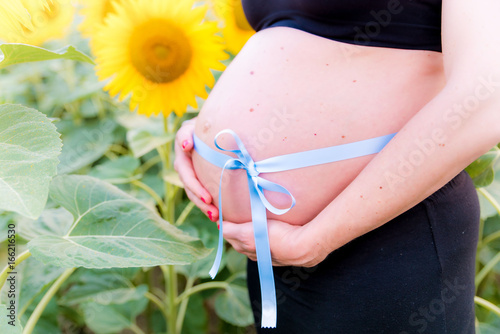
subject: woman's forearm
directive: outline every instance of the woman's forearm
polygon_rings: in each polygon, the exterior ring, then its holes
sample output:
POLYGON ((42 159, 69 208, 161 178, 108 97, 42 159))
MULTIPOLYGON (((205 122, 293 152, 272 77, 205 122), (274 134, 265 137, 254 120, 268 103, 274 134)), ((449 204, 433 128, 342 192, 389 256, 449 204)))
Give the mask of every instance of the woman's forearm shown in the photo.
POLYGON ((420 202, 444 185, 468 165, 500 141, 500 78, 485 75, 477 77, 466 84, 455 84, 451 83, 404 126, 394 139, 374 158, 351 184, 311 222, 311 237, 331 251, 360 236, 382 225, 420 202))

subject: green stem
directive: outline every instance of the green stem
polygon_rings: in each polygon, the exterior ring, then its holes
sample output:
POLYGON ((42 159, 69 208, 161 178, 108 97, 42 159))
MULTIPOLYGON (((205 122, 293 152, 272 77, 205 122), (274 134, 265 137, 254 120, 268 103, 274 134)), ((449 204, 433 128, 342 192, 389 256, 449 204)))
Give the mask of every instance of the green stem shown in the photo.
POLYGON ((491 204, 496 210, 500 216, 500 205, 496 200, 486 189, 482 188, 478 188, 477 191, 481 193, 491 204))
MULTIPOLYGON (((189 298, 185 298, 181 303, 179 309, 176 322, 176 329, 177 333, 181 333, 184 320, 189 300, 189 298)), ((185 291, 186 290, 191 289, 193 286, 195 281, 195 277, 189 277, 186 283, 185 291)))
POLYGON ((500 308, 492 303, 480 297, 476 296, 474 298, 474 302, 479 305, 487 309, 496 314, 500 317, 500 308))
POLYGON ((166 297, 166 296, 165 292, 161 289, 157 287, 152 287, 152 291, 160 300, 164 300, 166 297))
POLYGON ((177 295, 177 274, 173 265, 167 266, 163 265, 159 267, 163 270, 165 282, 165 290, 167 293, 167 297, 165 301, 166 305, 165 306, 168 313, 167 322, 167 328, 169 334, 177 334, 176 329, 177 307, 176 301, 177 295))
POLYGON ((112 144, 109 149, 110 151, 121 154, 122 155, 128 155, 128 150, 122 146, 117 144, 112 144))
POLYGON ((130 328, 134 333, 139 334, 144 334, 146 333, 134 323, 132 323, 130 327, 130 328))
POLYGON ((17 257, 12 268, 11 269, 9 263, 0 273, 0 291, 1 291, 4 285, 8 275, 13 270, 22 262, 31 256, 31 253, 27 250, 26 250, 17 257))
POLYGON ((177 305, 179 303, 190 296, 196 293, 200 292, 204 290, 220 288, 226 289, 230 285, 226 282, 221 282, 218 281, 214 282, 209 282, 200 284, 193 287, 189 289, 187 289, 181 294, 180 294, 176 300, 177 305))
POLYGON ((161 198, 154 190, 144 183, 138 180, 134 180, 130 183, 144 190, 145 191, 155 200, 159 207, 162 215, 163 216, 167 215, 168 208, 165 205, 162 199, 161 198))
POLYGON ((163 176, 167 173, 168 166, 168 162, 167 153, 165 150, 165 147, 161 146, 160 146, 156 148, 159 156, 161 160, 162 166, 162 179, 164 184, 165 194, 165 203, 166 203, 168 187, 168 183, 165 181, 163 176))
POLYGON ((478 248, 482 247, 483 243, 484 225, 484 219, 480 219, 478 239, 479 240, 478 244, 478 248))
POLYGON ((46 307, 49 302, 69 276, 77 269, 75 268, 71 268, 64 271, 62 275, 57 279, 45 294, 29 318, 24 328, 23 334, 31 334, 35 327, 39 319, 46 307))
POLYGON ((177 226, 178 226, 182 225, 192 210, 195 206, 194 202, 191 202, 191 200, 183 210, 179 216, 175 224, 177 226))
POLYGON ((500 262, 500 253, 499 252, 498 254, 486 264, 476 276, 475 282, 476 288, 479 286, 482 281, 487 275, 494 267, 496 264, 500 262))
POLYGON ((500 230, 491 234, 484 238, 482 245, 485 245, 495 240, 496 239, 500 238, 500 230))
POLYGON ((141 170, 141 174, 146 174, 147 171, 155 165, 161 162, 161 157, 158 155, 151 158, 144 163, 140 168, 141 170))
POLYGON ((157 306, 164 316, 166 320, 168 317, 168 316, 164 306, 161 300, 155 295, 150 292, 146 292, 145 295, 146 299, 147 298, 157 306))
POLYGON ((111 151, 107 151, 104 155, 106 157, 110 160, 116 160, 118 157, 115 153, 111 151))
MULTIPOLYGON (((481 218, 479 224, 478 242, 477 247, 477 253, 484 245, 483 239, 484 227, 484 219, 481 218)), ((480 261, 479 256, 476 256, 475 259, 475 273, 477 274, 479 270, 480 266, 480 261)))

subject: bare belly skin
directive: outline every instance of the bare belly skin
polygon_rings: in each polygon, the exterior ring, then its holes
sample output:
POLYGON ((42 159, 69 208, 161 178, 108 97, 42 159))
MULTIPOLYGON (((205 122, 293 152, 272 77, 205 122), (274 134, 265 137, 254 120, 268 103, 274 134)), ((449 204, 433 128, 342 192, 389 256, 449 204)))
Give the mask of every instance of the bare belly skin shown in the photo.
MULTIPOLYGON (((445 80, 441 54, 439 52, 358 46, 333 41, 291 28, 275 27, 260 31, 252 37, 220 78, 200 112, 195 131, 198 137, 214 149, 214 137, 219 131, 228 128, 236 132, 255 161, 280 155, 353 142, 396 132, 443 88, 445 80)), ((264 178, 283 185, 295 196, 297 203, 286 215, 276 216, 268 212, 268 217, 295 224, 306 224, 320 212, 354 179, 373 157, 371 155, 323 165, 276 173, 260 174, 264 178)), ((247 222, 252 219, 245 171, 226 171, 222 189, 224 219, 233 222, 247 222)), ((199 179, 212 195, 217 205, 221 169, 212 165, 194 152, 193 163, 199 179)), ((266 193, 271 203, 279 207, 287 207, 289 198, 281 194, 266 193)), ((229 135, 223 135, 218 143, 226 148, 234 148, 235 144, 229 135)))

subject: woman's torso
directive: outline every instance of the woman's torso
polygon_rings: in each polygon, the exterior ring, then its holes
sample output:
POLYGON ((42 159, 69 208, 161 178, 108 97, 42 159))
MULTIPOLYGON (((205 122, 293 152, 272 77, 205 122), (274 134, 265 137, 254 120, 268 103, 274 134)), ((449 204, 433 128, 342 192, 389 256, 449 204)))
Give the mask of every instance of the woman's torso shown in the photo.
MULTIPOLYGON (((445 82, 441 52, 399 49, 348 44, 317 36, 293 28, 272 27, 258 32, 249 41, 220 78, 200 112, 195 131, 198 137, 214 149, 213 139, 218 132, 227 128, 234 130, 241 138, 253 159, 257 161, 274 156, 348 143, 384 135, 399 131, 405 123, 441 90, 445 82)), ((313 218, 347 186, 373 157, 372 155, 333 163, 277 173, 261 174, 262 177, 282 185, 293 194, 297 202, 294 208, 284 215, 278 217, 268 212, 268 217, 296 224, 305 224, 313 218)), ((224 220, 236 222, 246 222, 251 220, 247 181, 243 170, 226 171, 222 188, 224 220)), ((220 170, 194 153, 193 162, 198 178, 217 201, 220 170)), ((290 200, 282 194, 267 193, 268 200, 279 207, 286 207, 290 200)), ((218 143, 224 147, 234 147, 232 139, 224 134, 218 143)))

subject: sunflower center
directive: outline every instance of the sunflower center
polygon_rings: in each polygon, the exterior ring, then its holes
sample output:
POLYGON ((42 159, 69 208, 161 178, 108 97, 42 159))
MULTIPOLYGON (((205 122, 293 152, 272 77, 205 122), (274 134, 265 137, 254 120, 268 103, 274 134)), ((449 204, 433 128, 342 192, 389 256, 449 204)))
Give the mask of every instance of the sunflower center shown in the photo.
POLYGON ((238 28, 245 30, 251 31, 253 29, 248 22, 248 21, 244 13, 241 1, 233 1, 234 6, 233 7, 235 22, 238 28))
POLYGON ((167 83, 173 81, 183 75, 189 67, 192 56, 192 50, 187 38, 182 30, 177 27, 167 20, 159 19, 153 19, 135 28, 130 38, 129 51, 132 63, 136 70, 144 76, 148 80, 155 83, 167 83))
POLYGON ((162 60, 167 58, 171 51, 171 50, 168 46, 160 44, 158 44, 153 47, 157 58, 162 60))

